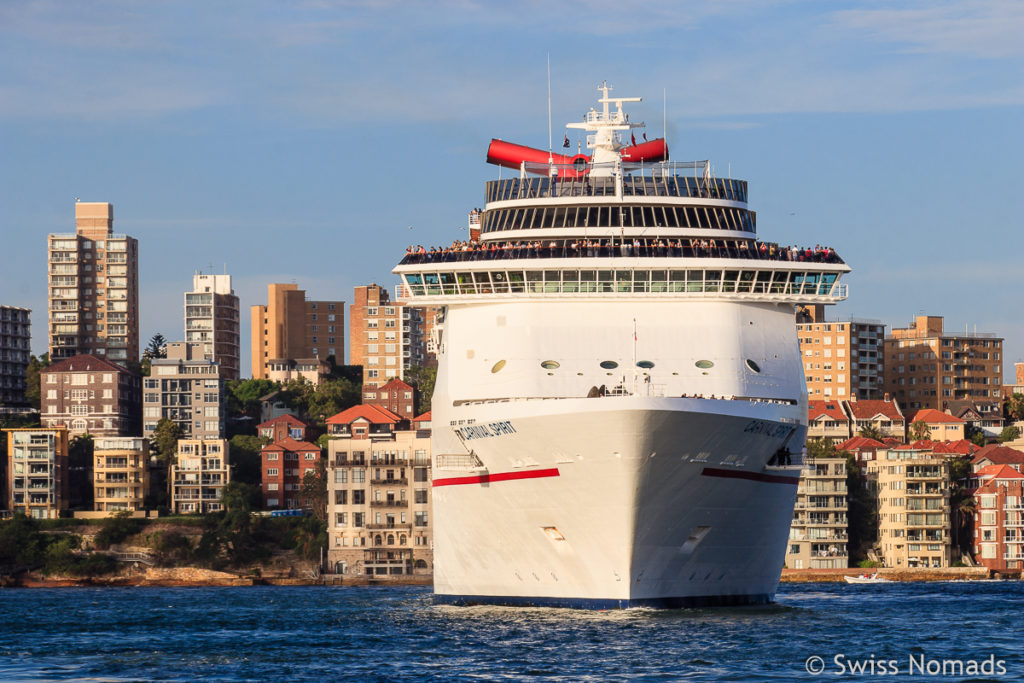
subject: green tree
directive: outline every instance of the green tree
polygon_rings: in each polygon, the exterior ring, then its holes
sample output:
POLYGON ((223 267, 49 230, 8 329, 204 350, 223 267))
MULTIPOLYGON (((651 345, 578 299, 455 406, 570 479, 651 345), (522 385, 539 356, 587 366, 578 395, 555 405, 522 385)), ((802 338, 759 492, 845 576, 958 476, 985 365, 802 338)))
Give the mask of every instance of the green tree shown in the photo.
POLYGON ((1024 420, 1024 394, 1015 393, 1007 399, 1006 406, 1006 410, 1007 416, 1015 420, 1021 421, 1024 420))
POLYGON ((321 456, 314 470, 307 471, 301 484, 299 497, 305 507, 309 507, 312 511, 314 516, 322 522, 326 521, 328 496, 326 466, 325 456, 321 456))
POLYGON ((104 520, 99 531, 94 538, 95 547, 104 550, 108 549, 112 545, 119 543, 140 532, 142 528, 142 520, 131 517, 130 511, 122 511, 104 520))
POLYGON ((866 559, 867 552, 875 542, 877 537, 877 501, 868 486, 859 464, 853 454, 841 451, 846 457, 847 463, 848 531, 849 538, 848 543, 851 566, 866 559))
POLYGON ((967 488, 968 481, 972 473, 970 457, 959 457, 949 458, 950 501, 952 532, 952 541, 961 554, 970 554, 972 543, 973 516, 975 503, 967 488))
POLYGON ((167 418, 161 418, 158 422, 150 440, 151 447, 156 453, 161 462, 172 463, 176 453, 178 440, 182 438, 182 431, 180 426, 175 422, 167 418))
POLYGON ((327 419, 340 412, 361 402, 361 385, 345 379, 325 379, 308 395, 306 410, 306 418, 320 426, 325 425, 327 419))
POLYGON ((260 398, 281 388, 279 383, 264 379, 241 379, 227 382, 227 407, 229 418, 249 417, 253 420, 258 420, 260 415, 260 398))
POLYGON ((159 332, 152 336, 143 353, 143 359, 166 358, 166 338, 159 332))
POLYGON ((1001 443, 1004 443, 1016 440, 1020 435, 1020 429, 1013 425, 1009 425, 1004 427, 997 440, 1001 443))
POLYGON ((923 420, 918 420, 911 423, 909 430, 909 437, 910 441, 928 440, 931 436, 931 430, 927 422, 923 420))
POLYGON ((72 508, 92 509, 94 494, 92 478, 94 446, 93 436, 87 433, 73 438, 69 445, 68 472, 68 487, 71 494, 70 504, 72 508))
POLYGON ((41 391, 40 372, 51 364, 48 353, 44 353, 38 357, 31 355, 26 371, 26 387, 25 394, 29 403, 34 409, 39 410, 41 398, 41 391))
POLYGON ((864 438, 875 439, 873 440, 881 441, 885 438, 879 428, 874 425, 867 425, 859 430, 858 435, 864 438))
POLYGON ((418 404, 416 407, 416 414, 419 415, 431 410, 432 396, 434 392, 437 371, 437 367, 425 366, 411 366, 405 374, 406 381, 417 389, 418 395, 418 404))
POLYGON ((264 443, 259 437, 248 435, 235 435, 229 441, 232 470, 232 481, 260 487, 262 482, 261 473, 261 453, 264 443))
POLYGON ((43 561, 47 540, 45 536, 40 532, 37 522, 20 512, 16 512, 10 520, 0 523, 0 564, 15 567, 25 567, 37 565, 43 561))
POLYGON ((838 453, 832 440, 828 438, 811 438, 806 441, 807 455, 809 460, 821 457, 835 457, 838 453))

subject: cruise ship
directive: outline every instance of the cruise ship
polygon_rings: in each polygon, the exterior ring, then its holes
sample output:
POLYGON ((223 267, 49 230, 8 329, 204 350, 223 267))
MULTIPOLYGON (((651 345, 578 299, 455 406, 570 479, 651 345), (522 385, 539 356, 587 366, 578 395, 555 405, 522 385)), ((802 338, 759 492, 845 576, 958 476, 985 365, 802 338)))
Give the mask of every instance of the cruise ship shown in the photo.
POLYGON ((411 249, 396 268, 408 303, 437 309, 438 372, 432 402, 434 589, 439 602, 608 608, 756 604, 771 601, 778 585, 792 515, 807 426, 807 395, 794 318, 797 306, 834 303, 847 297, 839 278, 850 269, 830 247, 788 247, 760 239, 743 180, 716 177, 708 161, 671 163, 665 139, 647 140, 642 122, 632 122, 622 106, 641 98, 612 97, 605 83, 596 107, 568 126, 591 153, 560 154, 492 139, 486 160, 510 171, 487 183, 484 210, 470 214, 472 239, 445 248, 411 249))

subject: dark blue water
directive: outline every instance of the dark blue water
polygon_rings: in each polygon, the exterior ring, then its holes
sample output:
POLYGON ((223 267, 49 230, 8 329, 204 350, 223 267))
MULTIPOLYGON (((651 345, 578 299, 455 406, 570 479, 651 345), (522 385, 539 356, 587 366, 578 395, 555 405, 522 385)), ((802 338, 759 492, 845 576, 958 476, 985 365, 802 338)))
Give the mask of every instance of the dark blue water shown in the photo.
POLYGON ((863 585, 782 585, 775 606, 661 611, 639 609, 601 612, 556 609, 434 606, 428 589, 333 587, 0 589, 0 680, 411 680, 698 680, 702 681, 811 680, 804 663, 812 656, 822 657, 822 679, 961 680, 1019 680, 1024 678, 1024 585, 1020 582, 950 583, 863 585), (981 667, 991 654, 1006 673, 991 676, 962 676, 954 663, 940 669, 943 658, 981 667), (862 666, 861 674, 850 673, 850 666, 862 666))

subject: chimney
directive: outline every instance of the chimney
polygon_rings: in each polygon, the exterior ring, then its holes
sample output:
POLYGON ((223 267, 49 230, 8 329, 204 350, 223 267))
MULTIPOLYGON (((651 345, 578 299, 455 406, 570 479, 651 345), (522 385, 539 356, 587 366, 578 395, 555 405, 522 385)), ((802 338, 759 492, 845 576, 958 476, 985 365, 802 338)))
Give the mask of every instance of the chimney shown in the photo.
POLYGON ((891 401, 891 397, 889 393, 887 392, 885 393, 884 394, 883 399, 885 402, 889 402, 891 401))

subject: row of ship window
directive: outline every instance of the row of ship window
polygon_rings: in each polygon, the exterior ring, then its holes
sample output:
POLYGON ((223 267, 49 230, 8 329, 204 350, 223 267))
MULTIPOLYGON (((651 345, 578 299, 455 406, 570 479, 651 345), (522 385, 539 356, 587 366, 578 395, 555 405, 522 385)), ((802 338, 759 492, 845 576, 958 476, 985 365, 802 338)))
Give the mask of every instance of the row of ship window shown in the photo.
MULTIPOLYGON (((545 360, 540 362, 540 367, 546 370, 554 370, 560 368, 561 364, 555 360, 545 360)), ((702 370, 708 370, 714 367, 714 362, 710 360, 702 359, 694 362, 695 367, 702 370)), ((600 367, 605 370, 613 370, 619 367, 619 362, 612 360, 604 360, 599 363, 600 367)), ((655 362, 648 360, 640 360, 635 363, 636 367, 640 368, 644 370, 649 370, 655 368, 655 362)), ((507 360, 499 360, 491 367, 491 372, 495 374, 506 368, 507 360)), ((746 359, 745 364, 752 371, 756 373, 761 373, 761 368, 753 359, 746 359)))
MULTIPOLYGON (((486 183, 486 202, 492 202, 531 198, 617 196, 616 179, 612 177, 596 177, 584 175, 570 178, 527 177, 490 181, 486 183)), ((690 197, 723 199, 743 202, 747 201, 747 181, 731 179, 707 179, 695 177, 670 175, 624 175, 622 179, 622 196, 690 197)))
POLYGON ((412 296, 437 295, 523 293, 640 293, 653 292, 732 293, 830 295, 839 275, 831 272, 722 270, 552 270, 521 271, 413 273, 403 275, 412 296))
POLYGON ((646 227, 718 229, 756 232, 756 222, 753 213, 747 210, 727 207, 679 206, 643 206, 607 205, 601 206, 536 207, 507 209, 490 209, 483 214, 481 228, 482 234, 506 230, 523 230, 527 229, 605 227, 619 228, 646 227))

